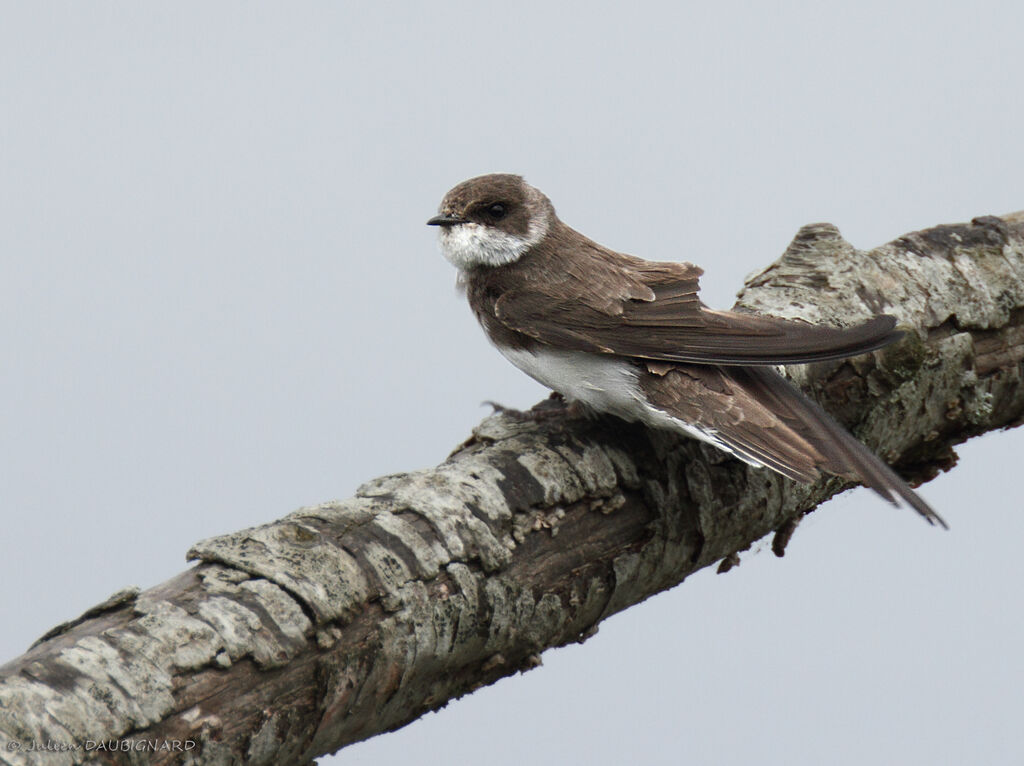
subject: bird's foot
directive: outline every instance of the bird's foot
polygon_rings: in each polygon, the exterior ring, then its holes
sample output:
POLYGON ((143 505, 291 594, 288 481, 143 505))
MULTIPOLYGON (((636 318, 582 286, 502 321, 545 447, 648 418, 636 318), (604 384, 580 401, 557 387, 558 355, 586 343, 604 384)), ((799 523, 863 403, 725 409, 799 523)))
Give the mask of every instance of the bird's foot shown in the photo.
POLYGON ((567 408, 561 408, 557 409, 549 408, 540 409, 532 408, 526 411, 510 408, 493 401, 488 400, 481 403, 492 407, 494 414, 501 415, 517 422, 543 422, 552 420, 561 417, 565 414, 567 408))
POLYGON ((493 401, 486 401, 482 403, 493 408, 495 414, 499 414, 521 422, 545 422, 557 419, 576 419, 586 415, 586 410, 584 405, 577 401, 567 402, 561 394, 553 392, 548 399, 526 411, 510 408, 493 401))

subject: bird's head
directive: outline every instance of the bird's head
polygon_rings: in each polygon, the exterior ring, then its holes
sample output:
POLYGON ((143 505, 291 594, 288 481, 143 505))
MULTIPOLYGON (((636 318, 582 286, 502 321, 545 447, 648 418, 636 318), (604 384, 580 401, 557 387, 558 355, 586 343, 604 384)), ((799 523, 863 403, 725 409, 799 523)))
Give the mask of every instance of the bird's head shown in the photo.
POLYGON ((490 174, 469 179, 452 188, 444 197, 435 216, 426 222, 439 227, 441 250, 446 259, 462 271, 482 266, 499 266, 514 262, 546 235, 555 216, 553 207, 547 197, 524 181, 521 176, 509 174, 490 174))

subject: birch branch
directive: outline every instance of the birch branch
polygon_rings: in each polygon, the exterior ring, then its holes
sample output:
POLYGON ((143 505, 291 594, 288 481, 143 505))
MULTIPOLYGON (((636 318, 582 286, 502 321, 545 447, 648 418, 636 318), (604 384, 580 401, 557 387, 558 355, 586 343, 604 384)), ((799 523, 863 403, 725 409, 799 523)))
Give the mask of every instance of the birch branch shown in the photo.
MULTIPOLYGON (((557 401, 538 404, 553 416, 534 423, 499 414, 488 418, 437 468, 373 479, 350 499, 301 509, 274 523, 197 543, 189 553, 197 566, 145 592, 129 589, 49 633, 25 654, 0 668, 0 762, 7 764, 137 763, 296 764, 406 723, 478 687, 539 664, 544 649, 585 640, 604 618, 677 584, 702 566, 730 567, 755 540, 775 532, 774 550, 780 556, 800 517, 849 484, 834 477, 806 487, 738 462, 703 444, 610 419, 566 420, 557 401)), ((739 308, 819 323, 852 324, 881 312, 894 314, 910 332, 900 344, 862 358, 794 368, 793 378, 909 480, 922 482, 955 465, 953 445, 987 431, 1019 424, 1024 416, 1024 212, 916 232, 869 252, 857 251, 828 223, 803 227, 780 260, 748 280, 739 308)))

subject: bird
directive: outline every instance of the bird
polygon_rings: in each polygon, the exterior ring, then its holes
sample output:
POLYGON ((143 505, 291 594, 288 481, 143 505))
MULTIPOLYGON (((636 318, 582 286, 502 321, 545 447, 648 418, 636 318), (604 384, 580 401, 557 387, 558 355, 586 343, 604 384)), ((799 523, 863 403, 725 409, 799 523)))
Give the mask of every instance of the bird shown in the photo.
POLYGON ((942 518, 887 465, 781 374, 776 366, 846 358, 880 349, 902 337, 892 316, 878 315, 854 327, 840 328, 707 307, 698 297, 701 268, 688 262, 654 262, 606 248, 561 222, 550 199, 518 175, 501 173, 473 177, 449 189, 428 225, 438 227, 441 253, 455 267, 473 313, 496 349, 524 373, 561 395, 572 405, 695 437, 755 467, 766 468, 798 482, 811 483, 827 473, 863 483, 894 506, 908 505, 930 523, 948 527, 942 518))

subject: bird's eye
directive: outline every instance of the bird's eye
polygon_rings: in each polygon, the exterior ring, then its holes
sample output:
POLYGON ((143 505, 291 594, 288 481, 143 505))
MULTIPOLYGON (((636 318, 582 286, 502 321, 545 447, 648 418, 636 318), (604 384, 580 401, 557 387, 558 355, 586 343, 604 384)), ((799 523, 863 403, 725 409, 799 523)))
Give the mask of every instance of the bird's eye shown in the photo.
POLYGON ((506 206, 501 203, 494 203, 489 206, 486 211, 489 217, 493 220, 501 220, 506 216, 507 212, 506 206))

